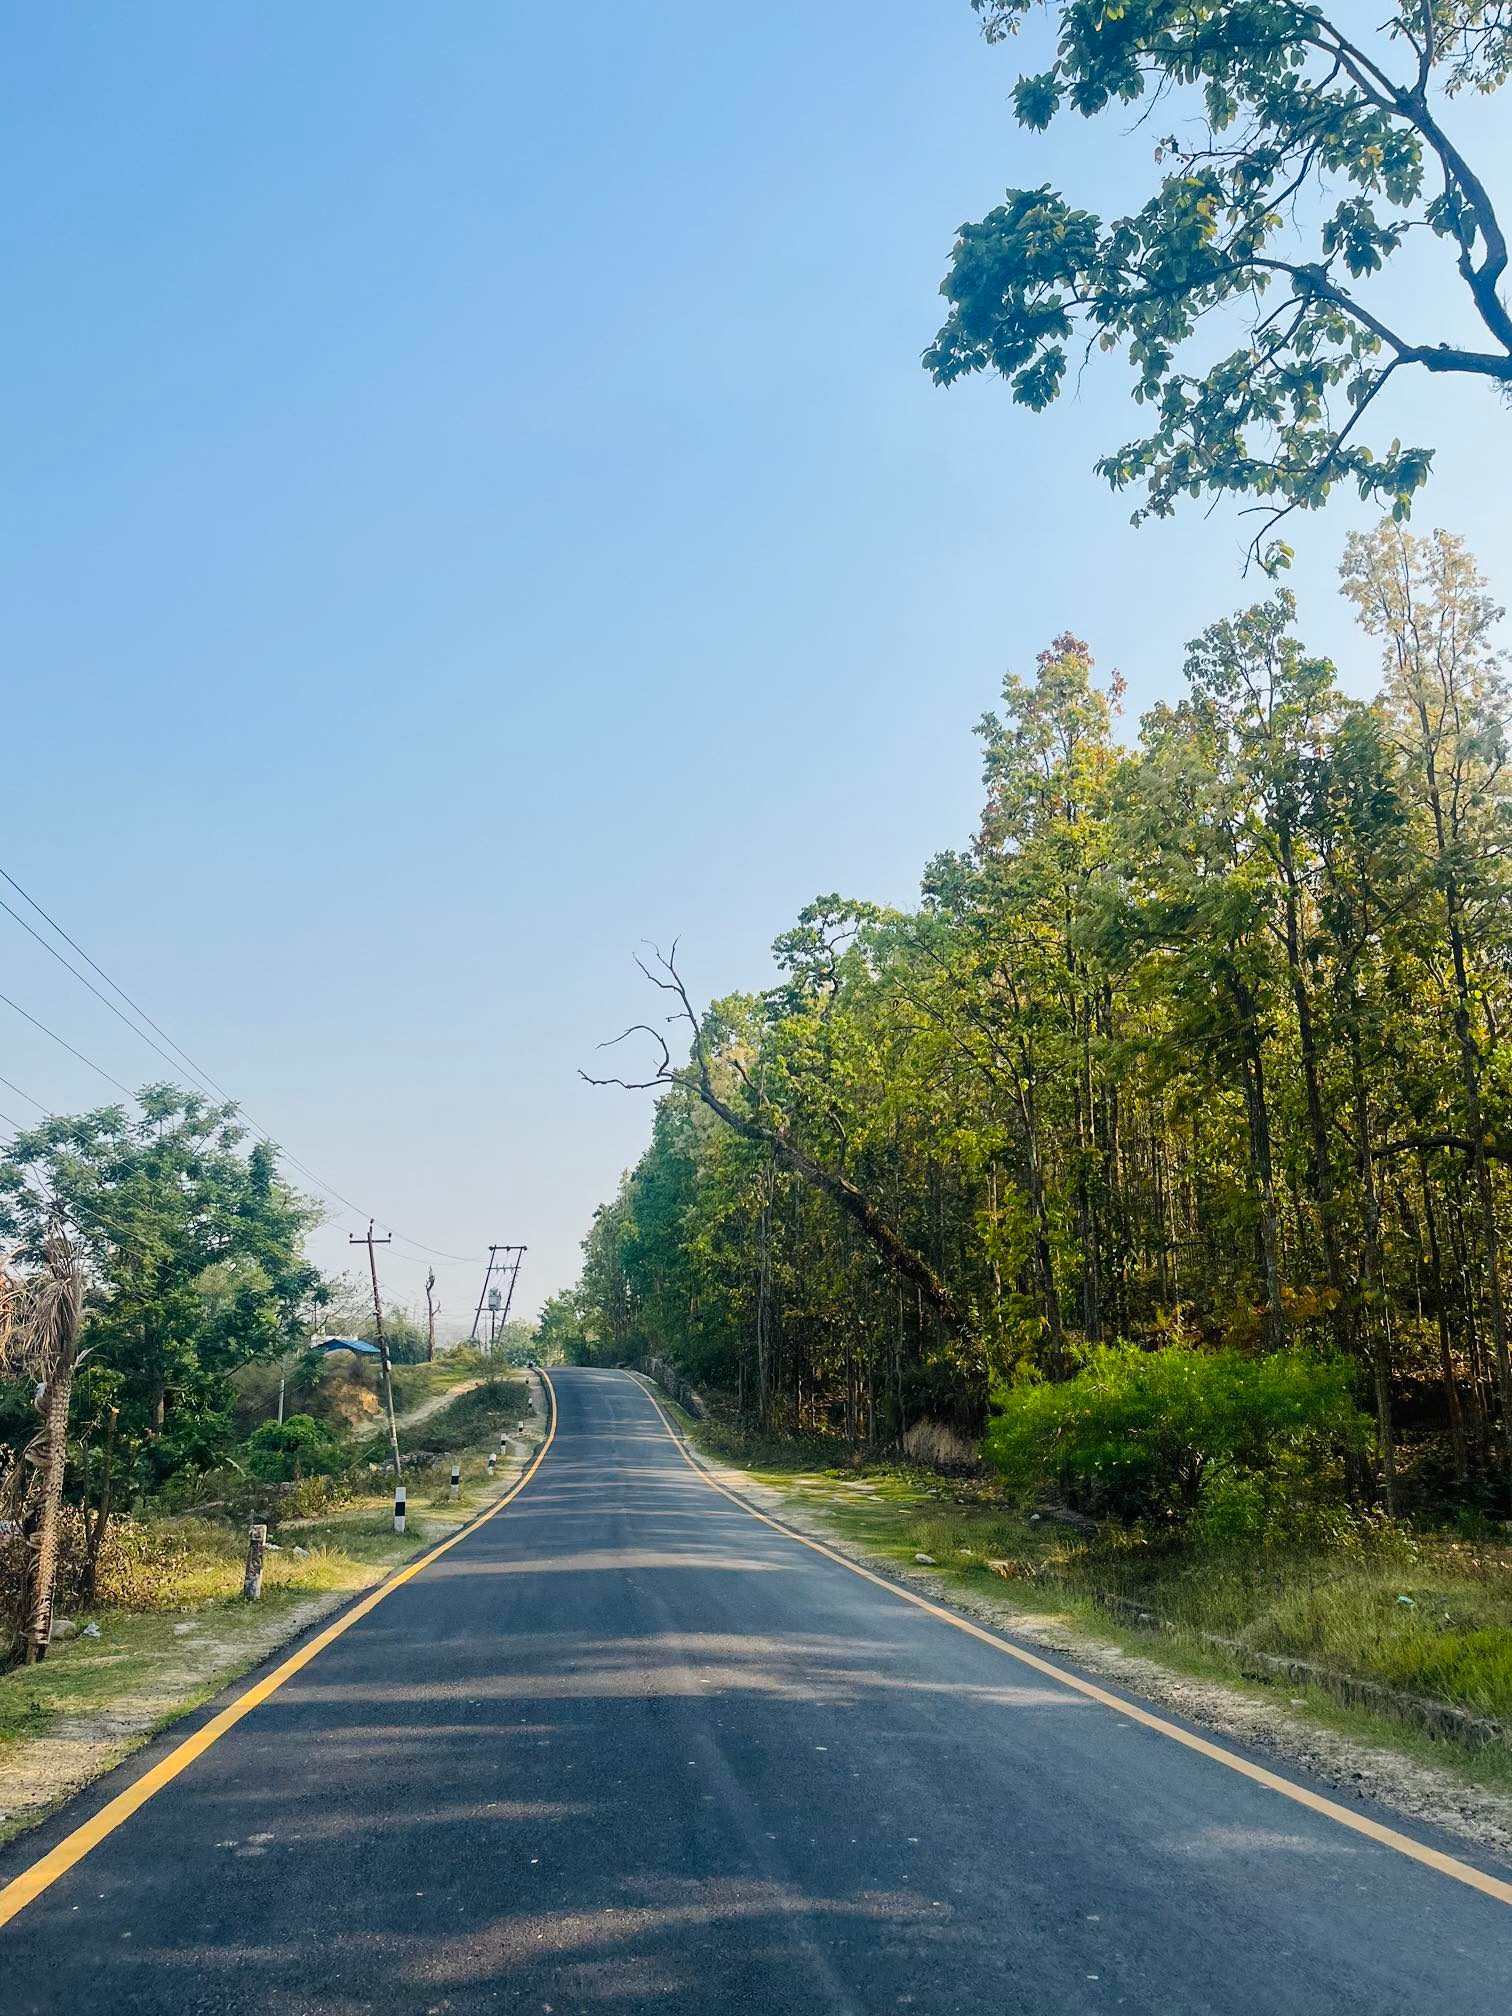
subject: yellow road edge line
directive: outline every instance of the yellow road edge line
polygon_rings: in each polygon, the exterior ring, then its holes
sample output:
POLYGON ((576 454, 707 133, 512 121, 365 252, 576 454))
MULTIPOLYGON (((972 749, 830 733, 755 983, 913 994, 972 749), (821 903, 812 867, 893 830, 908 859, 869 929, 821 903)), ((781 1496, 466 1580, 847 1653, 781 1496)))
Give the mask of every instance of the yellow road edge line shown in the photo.
POLYGON ((6 1925, 236 1725, 380 1603, 505 1509, 534 1477, 555 1438, 559 1411, 555 1391, 544 1368, 539 1373, 551 1401, 551 1414, 547 1435, 535 1457, 517 1481, 490 1506, 424 1555, 401 1568, 176 1747, 0 1891, 0 1929, 6 1925))
POLYGON ((1512 1905, 1512 1884, 1485 1872, 1290 1781, 1075 1674, 1070 1673, 897 1583, 893 1582, 759 1511, 719 1482, 691 1452, 653 1393, 636 1378, 633 1382, 645 1392, 678 1452, 699 1479, 749 1516, 901 1600, 1006 1655, 1043 1676, 1308 1809, 1502 1903, 1512 1905))

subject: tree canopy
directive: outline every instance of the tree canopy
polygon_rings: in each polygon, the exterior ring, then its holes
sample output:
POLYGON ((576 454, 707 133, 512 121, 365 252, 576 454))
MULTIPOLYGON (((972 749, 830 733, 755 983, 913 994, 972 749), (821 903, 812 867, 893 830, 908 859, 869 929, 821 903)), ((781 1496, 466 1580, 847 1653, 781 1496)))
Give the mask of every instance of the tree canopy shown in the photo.
POLYGON ((146 1482, 209 1460, 231 1435, 229 1375, 241 1364, 278 1356, 307 1335, 306 1314, 324 1291, 319 1273, 303 1256, 303 1237, 319 1213, 278 1178, 272 1147, 257 1142, 247 1151, 235 1108, 165 1085, 144 1088, 135 1116, 120 1104, 74 1117, 52 1117, 17 1135, 0 1156, 0 1231, 33 1260, 41 1253, 51 1221, 61 1214, 80 1253, 86 1275, 88 1370, 75 1389, 75 1425, 88 1436, 111 1405, 119 1409, 118 1449, 146 1482))
MULTIPOLYGON (((1512 1408, 1503 1258, 1512 1224, 1505 1168, 1512 1151, 1512 890, 1505 687, 1490 632, 1497 613, 1469 553, 1451 534, 1420 540, 1392 521, 1349 545, 1343 585, 1383 655, 1384 682, 1369 703, 1351 698, 1330 661, 1307 648, 1285 591, 1208 627, 1188 648, 1180 694, 1121 732, 1121 693, 1074 634, 1056 637, 981 724, 984 808, 972 843, 931 861, 912 912, 822 896, 775 943, 776 983, 695 1009, 676 950, 646 968, 673 1015, 625 1036, 652 1056, 621 1080, 660 1091, 649 1148, 588 1232, 581 1283, 542 1323, 574 1357, 667 1360, 765 1425, 894 1446, 925 1428, 975 1441, 1009 1394, 1070 1381, 1114 1344, 1349 1366, 1342 1412, 1335 1371, 1258 1374, 1234 1385, 1275 1400, 1321 1393, 1320 1433, 1372 1415, 1377 1486, 1387 1505, 1453 1491, 1508 1503, 1512 1408)), ((1203 1374, 1181 1367, 1119 1387, 1140 1404, 1203 1374)), ((1070 1419, 1049 1400, 1019 1420, 1070 1419)))
MULTIPOLYGON (((1289 557, 1273 529, 1290 510, 1318 508, 1340 481, 1402 518, 1431 469, 1431 448, 1367 439, 1367 417, 1396 374, 1413 369, 1512 386, 1512 317, 1502 297, 1508 247, 1490 189, 1451 136, 1455 96, 1496 91, 1512 72, 1512 18, 1499 0, 1395 0, 1375 25, 1351 23, 1341 8, 1281 0, 1056 0, 1057 47, 1049 69, 1018 79, 1013 104, 1019 125, 1037 133, 1068 111, 1087 118, 1131 108, 1150 133, 1158 172, 1152 194, 1127 214, 1104 220, 1046 185, 1013 189, 984 219, 961 226, 942 289, 950 311, 924 362, 941 385, 985 369, 1005 377, 1017 402, 1040 411, 1061 393, 1070 357, 1081 348, 1124 352, 1135 373, 1134 400, 1150 415, 1146 432, 1101 456, 1096 468, 1116 488, 1145 487, 1135 521, 1205 494, 1248 493, 1266 517, 1253 549, 1271 567, 1289 557), (1460 314, 1434 290, 1383 294, 1370 283, 1396 260, 1427 273, 1430 258, 1450 280, 1460 314)), ((1044 0, 972 0, 990 42, 1009 39, 1044 0)))

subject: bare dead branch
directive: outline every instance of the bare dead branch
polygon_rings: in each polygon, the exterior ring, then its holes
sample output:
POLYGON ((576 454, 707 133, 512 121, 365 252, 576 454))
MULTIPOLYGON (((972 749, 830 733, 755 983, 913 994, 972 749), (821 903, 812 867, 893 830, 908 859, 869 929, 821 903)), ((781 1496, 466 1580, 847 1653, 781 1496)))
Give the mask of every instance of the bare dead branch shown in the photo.
POLYGON ((640 1030, 650 1034, 660 1046, 663 1060, 652 1076, 641 1082, 579 1073, 587 1083, 636 1090, 667 1088, 688 1091, 743 1139, 764 1147, 806 1181, 824 1193, 860 1228, 876 1251, 897 1272, 913 1282, 948 1330, 960 1337, 967 1333, 966 1319, 947 1284, 925 1258, 903 1238, 883 1211, 841 1172, 817 1160, 794 1139, 788 1126, 766 1114, 746 1072, 737 1072, 757 1108, 755 1113, 741 1112, 717 1089, 701 1018, 696 1013, 676 963, 677 939, 668 954, 652 948, 659 975, 637 956, 635 962, 654 987, 675 994, 681 1006, 673 1021, 686 1021, 692 1033, 692 1075, 673 1068, 665 1039, 646 1025, 634 1025, 614 1042, 640 1030))

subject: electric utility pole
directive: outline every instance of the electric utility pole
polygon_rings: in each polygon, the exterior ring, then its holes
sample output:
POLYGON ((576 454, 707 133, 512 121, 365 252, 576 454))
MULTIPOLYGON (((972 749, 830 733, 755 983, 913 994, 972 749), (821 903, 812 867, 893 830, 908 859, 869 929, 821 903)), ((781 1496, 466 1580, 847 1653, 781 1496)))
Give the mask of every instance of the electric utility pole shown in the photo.
POLYGON ((376 1340, 379 1348, 394 1473, 397 1487, 402 1483, 402 1470, 393 1402, 390 1360, 383 1328, 382 1308, 376 1268, 376 1245, 392 1243, 392 1235, 375 1238, 372 1219, 365 1237, 349 1235, 349 1245, 366 1245, 370 1264, 376 1340))
MULTIPOLYGON (((489 1246, 489 1258, 470 1334, 470 1342, 476 1342, 483 1308, 488 1305, 489 1291, 494 1274, 509 1275, 508 1297, 503 1304, 503 1315, 497 1327, 502 1328, 503 1321, 507 1321, 509 1301, 512 1297, 514 1280, 518 1273, 520 1260, 527 1249, 524 1245, 494 1243, 489 1246), (509 1255, 516 1255, 511 1272, 509 1255)), ((495 1326, 491 1320, 490 1344, 492 1343, 495 1326)))
POLYGON ((470 1333, 469 1341, 473 1343, 477 1341, 479 1324, 496 1264, 496 1256, 499 1250, 498 1244, 490 1244, 489 1249, 489 1259, 470 1333))
POLYGON ((433 1292, 436 1277, 433 1267, 428 1269, 425 1287, 427 1307, 427 1363, 433 1362, 435 1354, 435 1321, 437 1308, 433 1300, 433 1292))
POLYGON ((510 1274, 499 1327, 501 1334, 508 1322, 510 1307, 522 1259, 528 1249, 524 1244, 504 1249, 507 1252, 513 1252, 515 1256, 510 1274))

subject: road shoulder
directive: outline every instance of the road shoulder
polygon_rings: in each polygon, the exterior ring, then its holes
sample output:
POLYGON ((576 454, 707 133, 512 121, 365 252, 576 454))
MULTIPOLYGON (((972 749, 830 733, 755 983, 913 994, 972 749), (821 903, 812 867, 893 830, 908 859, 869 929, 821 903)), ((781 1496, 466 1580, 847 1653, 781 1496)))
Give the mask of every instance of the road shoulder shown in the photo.
MULTIPOLYGON (((525 1379, 531 1402, 523 1435, 510 1434, 508 1451, 491 1476, 469 1477, 458 1505, 413 1502, 405 1536, 387 1536, 364 1557, 345 1560, 340 1585, 311 1592, 270 1587, 257 1608, 222 1599, 175 1611, 97 1613, 99 1637, 72 1636, 58 1644, 42 1668, 15 1668, 0 1676, 0 1715, 21 1729, 0 1743, 0 1847, 28 1832, 136 1753, 156 1735, 175 1726, 477 1516, 517 1482, 540 1444, 550 1412, 538 1376, 530 1372, 525 1379), (57 1707, 73 1693, 77 1708, 57 1707)), ((324 1526, 383 1524, 389 1504, 387 1496, 334 1515, 324 1526)), ((310 1533, 293 1521, 283 1534, 290 1550, 310 1533)), ((447 1405, 472 1386, 441 1395, 447 1405)), ((440 1410, 430 1405, 419 1411, 422 1421, 440 1410)))
POLYGON ((1179 1671, 1116 1630, 1095 1630, 1057 1610, 1031 1608, 993 1590, 965 1589, 959 1579, 932 1567, 903 1565, 894 1556, 864 1544, 809 1494, 758 1476, 699 1446, 698 1425, 648 1379, 636 1374, 700 1469, 751 1506, 869 1571, 918 1591, 933 1601, 1053 1656, 1093 1679, 1109 1683, 1204 1728, 1306 1773, 1345 1800, 1372 1804, 1449 1835, 1512 1869, 1512 1795, 1469 1782, 1419 1750, 1373 1744, 1330 1725, 1308 1703, 1302 1713, 1267 1688, 1179 1671))

